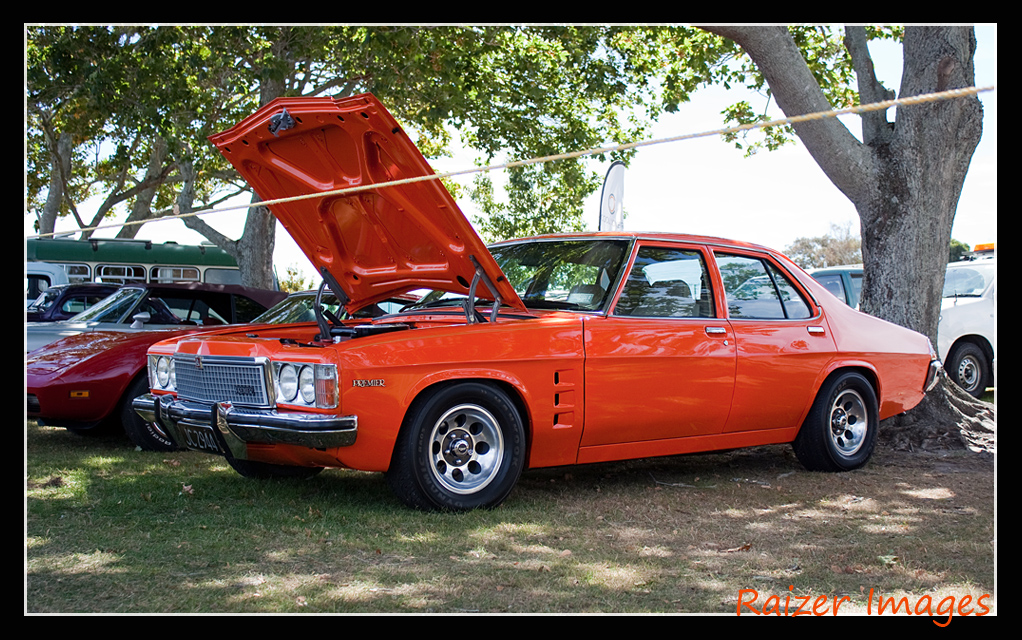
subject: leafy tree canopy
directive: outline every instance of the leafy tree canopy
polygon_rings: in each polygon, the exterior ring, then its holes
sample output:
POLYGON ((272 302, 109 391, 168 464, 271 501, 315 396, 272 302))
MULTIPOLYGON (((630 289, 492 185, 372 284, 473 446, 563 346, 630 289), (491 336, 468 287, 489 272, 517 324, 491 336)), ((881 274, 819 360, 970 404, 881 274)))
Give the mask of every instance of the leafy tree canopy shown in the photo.
MULTIPOLYGON (((379 96, 411 133, 427 157, 447 155, 455 138, 480 153, 479 162, 514 161, 647 138, 653 121, 663 112, 673 112, 700 86, 741 84, 763 92, 762 105, 736 104, 721 114, 729 124, 764 121, 771 96, 762 75, 736 43, 698 28, 605 26, 441 27, 385 26, 69 27, 31 26, 27 28, 27 207, 39 215, 41 232, 52 232, 57 215, 74 215, 80 227, 102 224, 103 218, 130 208, 132 220, 152 219, 166 213, 213 206, 248 189, 208 145, 205 136, 230 126, 274 97, 285 95, 348 95, 369 91, 379 96), (90 221, 79 216, 77 206, 91 197, 102 203, 90 221)), ((488 173, 477 176, 469 192, 484 215, 475 221, 487 239, 581 229, 583 201, 600 185, 601 175, 584 158, 510 169, 500 196, 488 173)), ((855 103, 851 66, 838 29, 793 26, 792 33, 833 106, 855 103)), ((748 153, 792 140, 791 130, 779 128, 759 134, 728 138, 748 153)), ((244 251, 197 218, 185 222, 244 262, 266 251, 244 251)), ((634 150, 595 157, 597 163, 631 159, 634 150)), ((899 29, 869 29, 870 37, 900 38, 899 29)), ((268 234, 265 224, 250 233, 268 234)))

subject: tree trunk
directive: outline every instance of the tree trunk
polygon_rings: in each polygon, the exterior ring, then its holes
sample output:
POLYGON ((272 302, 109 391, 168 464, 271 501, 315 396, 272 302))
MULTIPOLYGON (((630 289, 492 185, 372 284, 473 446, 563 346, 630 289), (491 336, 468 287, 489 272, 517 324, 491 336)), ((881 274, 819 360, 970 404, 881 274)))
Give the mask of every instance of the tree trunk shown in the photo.
MULTIPOLYGON (((236 250, 232 252, 238 262, 241 273, 242 285, 272 289, 275 280, 272 261, 275 244, 276 218, 267 207, 261 206, 249 209, 243 234, 237 242, 236 250)), ((265 73, 260 82, 260 107, 284 94, 286 74, 265 73)), ((271 60, 287 61, 290 27, 281 27, 279 38, 270 44, 271 60)), ((258 195, 253 195, 252 204, 260 201, 258 195)))
MULTIPOLYGON (((982 131, 982 107, 975 96, 897 108, 897 121, 891 125, 880 111, 863 115, 863 140, 860 144, 835 117, 793 125, 798 136, 829 179, 853 202, 860 216, 864 278, 860 308, 867 313, 923 333, 935 344, 942 289, 949 249, 951 228, 964 178, 982 131)), ((788 117, 830 108, 785 27, 710 27, 706 29, 736 41, 751 57, 765 77, 778 104, 788 117)), ((974 85, 975 36, 972 27, 906 27, 901 97, 974 85)), ((960 427, 964 432, 994 430, 992 406, 962 394, 946 379, 907 417, 892 418, 884 426, 904 441, 931 442, 960 427)), ((846 45, 853 59, 863 100, 867 102, 886 97, 874 77, 862 27, 846 29, 846 45)), ((963 442, 986 441, 985 437, 962 435, 963 442)))
MULTIPOLYGON (((951 229, 964 179, 982 131, 982 108, 977 97, 971 97, 899 107, 893 138, 863 141, 871 148, 872 165, 868 179, 871 186, 853 201, 860 216, 864 264, 864 287, 860 305, 863 311, 924 333, 935 345, 942 289, 949 250, 951 229)), ((903 80, 899 96, 904 97, 948 89, 975 85, 973 62, 975 39, 972 27, 919 27, 905 29, 903 80), (939 72, 951 68, 950 74, 939 72)))
MULTIPOLYGON (((164 163, 167 152, 167 143, 161 136, 154 136, 153 148, 150 154, 150 161, 145 180, 152 181, 151 186, 147 187, 136 196, 129 214, 124 222, 134 222, 153 218, 151 205, 162 182, 159 178, 164 173, 164 163)), ((116 237, 131 239, 135 238, 139 230, 144 225, 138 224, 127 224, 122 226, 116 237)))
POLYGON ((70 175, 71 167, 72 137, 68 132, 60 133, 56 142, 51 147, 51 171, 47 199, 39 220, 39 233, 49 234, 54 232, 55 226, 63 201, 65 191, 64 187, 66 176, 70 175))

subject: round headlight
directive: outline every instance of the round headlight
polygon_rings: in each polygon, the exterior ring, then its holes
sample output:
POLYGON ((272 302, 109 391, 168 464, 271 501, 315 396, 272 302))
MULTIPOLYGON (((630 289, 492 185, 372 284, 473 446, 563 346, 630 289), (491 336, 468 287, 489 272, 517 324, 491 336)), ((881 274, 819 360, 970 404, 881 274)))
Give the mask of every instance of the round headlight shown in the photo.
POLYGON ((171 374, 171 360, 166 357, 159 357, 157 360, 156 373, 157 381, 160 386, 166 388, 170 382, 171 374))
POLYGON ((313 366, 303 366, 300 371, 299 376, 299 387, 302 398, 306 404, 314 404, 316 399, 315 386, 315 378, 313 366))
POLYGON ((298 375, 295 367, 289 364, 285 364, 280 368, 279 375, 279 384, 282 396, 285 401, 292 401, 296 398, 298 391, 298 375))

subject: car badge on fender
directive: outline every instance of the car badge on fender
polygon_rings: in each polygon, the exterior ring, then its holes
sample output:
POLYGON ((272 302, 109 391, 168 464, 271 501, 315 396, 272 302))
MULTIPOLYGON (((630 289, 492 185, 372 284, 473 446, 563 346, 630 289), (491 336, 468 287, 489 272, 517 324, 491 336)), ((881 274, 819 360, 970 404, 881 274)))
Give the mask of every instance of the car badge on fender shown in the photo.
POLYGON ((386 382, 382 379, 352 379, 352 387, 384 387, 386 382))

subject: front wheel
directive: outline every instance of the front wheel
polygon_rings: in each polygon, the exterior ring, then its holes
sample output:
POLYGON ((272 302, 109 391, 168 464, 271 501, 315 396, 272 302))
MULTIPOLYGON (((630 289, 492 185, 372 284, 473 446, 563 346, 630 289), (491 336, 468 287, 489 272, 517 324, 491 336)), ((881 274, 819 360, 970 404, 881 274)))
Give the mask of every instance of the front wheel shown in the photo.
POLYGON ((879 421, 877 398, 872 386, 866 378, 857 373, 847 372, 828 379, 822 387, 793 444, 796 456, 807 469, 814 471, 846 471, 861 467, 870 459, 875 446, 879 421))
POLYGON ((525 436, 522 420, 511 399, 498 388, 483 383, 460 383, 439 390, 423 402, 415 405, 399 438, 387 477, 391 488, 408 506, 430 510, 463 510, 497 507, 510 493, 524 468, 525 436))
POLYGON ((149 392, 149 387, 147 378, 144 371, 141 375, 132 381, 122 399, 120 411, 121 422, 125 433, 131 441, 143 451, 169 452, 181 449, 170 436, 158 428, 156 424, 146 422, 133 409, 132 402, 135 398, 149 392))

